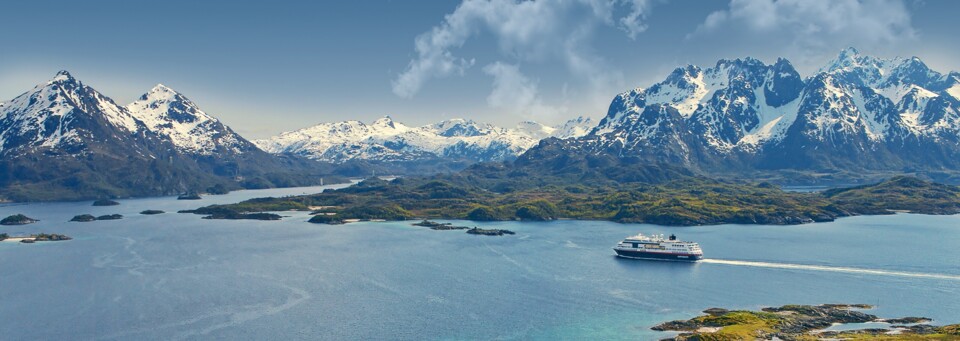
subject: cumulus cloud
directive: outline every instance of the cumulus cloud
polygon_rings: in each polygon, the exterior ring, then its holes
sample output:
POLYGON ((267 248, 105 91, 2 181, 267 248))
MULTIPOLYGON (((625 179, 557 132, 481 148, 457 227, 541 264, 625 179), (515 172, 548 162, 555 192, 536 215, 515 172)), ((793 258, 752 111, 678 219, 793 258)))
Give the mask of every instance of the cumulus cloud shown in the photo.
MULTIPOLYGON (((453 12, 445 16, 441 24, 415 38, 415 56, 404 70, 393 81, 393 92, 400 97, 409 98, 417 94, 424 84, 432 79, 464 74, 476 62, 474 57, 456 56, 456 52, 477 35, 490 35, 497 45, 497 60, 505 59, 525 63, 559 62, 566 66, 567 72, 591 86, 602 86, 602 91, 622 86, 622 75, 608 66, 602 58, 590 49, 590 40, 598 27, 614 27, 631 39, 647 29, 646 23, 651 7, 650 0, 549 0, 527 1, 503 0, 464 0, 453 12)), ((537 84, 521 73, 516 65, 497 62, 484 67, 483 72, 494 77, 493 91, 488 99, 489 105, 506 108, 508 104, 519 110, 535 109, 539 102, 537 84), (502 92, 511 87, 528 92, 515 95, 502 92)), ((539 108, 549 111, 550 106, 539 108)))
POLYGON ((694 39, 707 36, 711 39, 736 39, 754 41, 758 34, 769 45, 780 46, 785 49, 778 52, 783 54, 805 56, 821 55, 826 52, 834 52, 843 47, 854 45, 870 49, 874 47, 880 48, 912 39, 917 35, 911 23, 910 14, 902 0, 732 0, 727 9, 711 13, 688 39, 694 39))
POLYGON ((530 119, 536 119, 540 120, 553 118, 560 110, 551 106, 544 105, 538 93, 538 83, 523 75, 517 65, 506 64, 498 61, 484 67, 483 72, 493 77, 493 90, 487 98, 487 103, 493 108, 517 110, 521 114, 530 119))

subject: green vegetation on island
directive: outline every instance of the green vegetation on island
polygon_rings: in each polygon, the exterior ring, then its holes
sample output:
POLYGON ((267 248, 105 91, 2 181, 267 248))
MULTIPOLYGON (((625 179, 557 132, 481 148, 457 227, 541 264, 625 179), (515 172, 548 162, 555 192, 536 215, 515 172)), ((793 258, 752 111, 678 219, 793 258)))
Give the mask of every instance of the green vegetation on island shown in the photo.
POLYGON ((112 206, 119 205, 119 203, 115 201, 107 199, 101 199, 93 202, 92 206, 112 206))
POLYGON ((123 218, 123 216, 119 214, 111 214, 107 215, 95 216, 88 214, 81 214, 73 217, 69 222, 87 222, 107 220, 118 220, 123 218))
POLYGON ((834 189, 825 191, 823 195, 839 205, 863 214, 887 214, 892 210, 896 210, 930 214, 955 214, 960 213, 960 187, 924 181, 917 178, 900 176, 878 184, 848 188, 834 189))
POLYGON ((73 217, 70 221, 71 222, 89 222, 97 220, 98 219, 94 216, 89 214, 81 214, 73 217))
POLYGON ((764 308, 759 311, 731 311, 720 308, 705 309, 706 314, 692 319, 666 322, 651 328, 660 331, 678 331, 682 333, 668 340, 858 340, 864 339, 879 340, 951 340, 960 339, 960 325, 951 325, 939 327, 925 324, 931 319, 912 317, 893 319, 884 319, 858 310, 873 309, 868 305, 825 304, 816 306, 806 305, 787 305, 776 308, 764 308), (826 331, 822 330, 835 324, 862 323, 866 322, 886 322, 888 327, 845 331, 826 331))
POLYGON ((71 240, 72 238, 68 236, 60 234, 55 234, 39 233, 41 234, 31 235, 34 241, 60 241, 71 240))
POLYGON ((440 223, 428 220, 423 220, 420 222, 410 224, 414 226, 427 227, 433 230, 466 230, 470 227, 462 226, 456 226, 451 223, 440 223))
POLYGON ((416 218, 459 219, 482 221, 580 219, 667 225, 704 225, 729 223, 748 224, 798 224, 833 220, 839 217, 858 215, 891 214, 901 211, 928 214, 952 214, 960 212, 960 188, 902 176, 875 184, 818 193, 786 192, 769 183, 750 184, 691 177, 657 184, 627 183, 586 186, 545 181, 541 186, 527 184, 503 190, 496 181, 482 187, 483 181, 457 175, 444 177, 418 178, 400 178, 390 181, 372 178, 347 188, 308 195, 274 198, 258 198, 234 204, 206 206, 189 212, 217 217, 243 213, 298 210, 307 211, 314 207, 324 207, 310 221, 319 223, 377 219, 388 220, 407 220, 416 218))
POLYGON ((203 217, 203 219, 214 219, 237 220, 280 220, 282 217, 279 215, 271 213, 226 213, 224 214, 214 214, 207 216, 203 217))
POLYGON ((154 215, 166 213, 164 211, 160 210, 155 210, 149 209, 147 210, 141 211, 140 214, 145 215, 154 215))
POLYGON ((60 234, 48 234, 46 233, 32 234, 28 236, 10 236, 6 233, 0 234, 0 241, 3 241, 7 239, 14 239, 11 241, 18 241, 22 243, 29 244, 36 242, 55 241, 62 241, 71 240, 72 238, 68 236, 60 234))
POLYGON ((317 214, 311 217, 307 222, 318 224, 340 225, 345 223, 345 221, 334 214, 323 214, 317 214))
POLYGON ((433 230, 445 231, 450 230, 466 230, 466 234, 478 235, 493 236, 514 235, 515 233, 511 231, 502 229, 481 229, 477 227, 470 228, 465 226, 457 226, 450 223, 440 223, 428 220, 423 220, 420 222, 410 224, 414 226, 427 227, 433 230))
POLYGON ((123 218, 123 216, 119 214, 111 214, 107 215, 102 215, 97 217, 96 220, 118 220, 123 218))
POLYGON ((0 221, 0 225, 24 225, 34 223, 38 221, 38 220, 26 216, 22 214, 17 214, 6 217, 0 221))
POLYGON ((502 229, 481 229, 477 227, 466 230, 466 234, 480 235, 491 236, 514 235, 515 233, 511 231, 502 229))

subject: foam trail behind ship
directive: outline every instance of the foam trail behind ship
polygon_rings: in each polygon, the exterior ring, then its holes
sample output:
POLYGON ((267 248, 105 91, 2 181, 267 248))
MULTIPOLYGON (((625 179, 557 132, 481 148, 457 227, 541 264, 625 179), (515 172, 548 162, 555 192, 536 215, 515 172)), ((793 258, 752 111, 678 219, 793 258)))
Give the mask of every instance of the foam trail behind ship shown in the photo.
POLYGON ((884 276, 939 279, 960 281, 960 275, 943 274, 935 273, 923 273, 860 268, 829 266, 783 263, 732 260, 712 259, 702 259, 701 263, 756 267, 816 271, 834 272, 856 274, 862 274, 884 276))

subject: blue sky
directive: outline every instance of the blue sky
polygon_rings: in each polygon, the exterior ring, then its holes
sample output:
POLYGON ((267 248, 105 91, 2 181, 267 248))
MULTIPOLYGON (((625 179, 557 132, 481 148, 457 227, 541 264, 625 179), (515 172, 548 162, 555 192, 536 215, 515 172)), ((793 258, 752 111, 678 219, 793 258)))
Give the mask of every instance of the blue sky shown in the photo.
POLYGON ((885 57, 917 55, 939 71, 960 70, 960 45, 954 35, 960 2, 893 0, 779 0, 683 1, 675 0, 433 1, 266 2, 256 3, 172 1, 22 1, 3 5, 4 19, 0 21, 0 101, 9 100, 64 69, 124 105, 160 82, 181 92, 248 138, 261 138, 323 122, 353 119, 368 121, 387 114, 409 124, 424 124, 458 116, 508 126, 530 119, 552 124, 581 115, 601 117, 614 94, 628 89, 648 86, 683 64, 713 65, 718 59, 751 56, 771 63, 779 56, 787 57, 807 76, 847 46, 857 47, 861 52, 885 57))

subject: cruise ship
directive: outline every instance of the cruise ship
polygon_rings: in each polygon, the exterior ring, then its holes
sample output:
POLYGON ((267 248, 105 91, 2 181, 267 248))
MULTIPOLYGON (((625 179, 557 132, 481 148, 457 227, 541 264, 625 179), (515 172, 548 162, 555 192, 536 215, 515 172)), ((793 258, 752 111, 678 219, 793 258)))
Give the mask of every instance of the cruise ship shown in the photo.
POLYGON ((703 259, 703 253, 698 243, 678 240, 674 234, 665 239, 663 235, 656 235, 646 236, 641 233, 635 236, 628 237, 619 243, 614 249, 618 256, 626 258, 639 259, 686 261, 697 261, 703 259))

